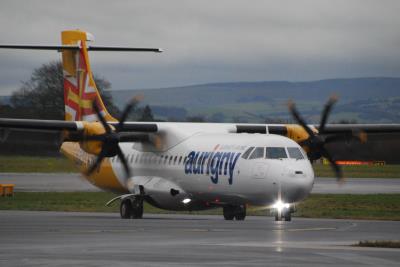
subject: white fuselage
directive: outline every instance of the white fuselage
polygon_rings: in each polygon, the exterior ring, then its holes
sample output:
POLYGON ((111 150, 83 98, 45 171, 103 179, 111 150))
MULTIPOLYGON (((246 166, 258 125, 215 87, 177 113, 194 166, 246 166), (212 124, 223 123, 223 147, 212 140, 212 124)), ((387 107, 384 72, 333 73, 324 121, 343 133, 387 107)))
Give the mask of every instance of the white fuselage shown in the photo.
POLYGON ((158 123, 161 132, 157 137, 162 139, 163 149, 155 149, 153 145, 137 143, 125 143, 120 145, 126 155, 133 172, 133 176, 126 179, 121 164, 116 157, 111 160, 113 168, 121 184, 125 185, 131 193, 136 191, 140 185, 151 203, 161 208, 175 210, 183 210, 187 209, 196 210, 211 208, 219 205, 230 204, 240 205, 244 204, 268 207, 277 200, 281 200, 287 203, 295 203, 304 199, 311 191, 314 180, 314 175, 311 164, 298 144, 288 138, 279 135, 265 134, 229 133, 230 124, 197 124, 197 128, 191 124, 169 123, 158 123), (304 157, 303 159, 288 158, 266 158, 266 147, 284 148, 288 155, 288 148, 298 148, 304 157), (263 148, 263 154, 256 158, 243 158, 244 154, 250 147, 263 148), (183 199, 191 199, 190 203, 183 204, 183 199))

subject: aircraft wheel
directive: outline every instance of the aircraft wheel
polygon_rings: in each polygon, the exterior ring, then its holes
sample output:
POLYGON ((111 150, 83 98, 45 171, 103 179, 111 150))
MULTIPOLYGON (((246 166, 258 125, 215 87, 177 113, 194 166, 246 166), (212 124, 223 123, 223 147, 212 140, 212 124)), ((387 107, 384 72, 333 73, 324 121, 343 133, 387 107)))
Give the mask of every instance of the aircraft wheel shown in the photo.
POLYGON ((130 199, 124 199, 120 204, 120 215, 122 219, 127 219, 131 218, 132 212, 132 205, 130 199))
POLYGON ((227 206, 223 207, 223 215, 225 220, 233 220, 235 216, 235 208, 232 206, 227 206))
POLYGON ((133 200, 132 211, 132 218, 135 219, 139 219, 143 218, 143 200, 135 200, 134 202, 133 200))
POLYGON ((236 220, 244 220, 246 216, 246 207, 245 205, 241 205, 236 208, 235 217, 236 220))
POLYGON ((287 210, 284 216, 285 221, 291 221, 291 213, 288 209, 288 212, 287 210))

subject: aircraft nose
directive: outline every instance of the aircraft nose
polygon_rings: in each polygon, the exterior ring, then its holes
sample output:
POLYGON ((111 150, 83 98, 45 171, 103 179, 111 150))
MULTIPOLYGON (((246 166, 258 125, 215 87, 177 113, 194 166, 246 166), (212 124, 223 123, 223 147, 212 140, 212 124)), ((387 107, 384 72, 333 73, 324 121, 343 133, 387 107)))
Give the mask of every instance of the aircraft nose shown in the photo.
POLYGON ((284 198, 288 203, 292 203, 300 201, 307 197, 311 191, 313 186, 314 180, 314 175, 313 171, 306 168, 302 168, 296 167, 298 168, 287 168, 286 173, 282 178, 281 183, 281 187, 282 193, 281 191, 282 198, 284 198))

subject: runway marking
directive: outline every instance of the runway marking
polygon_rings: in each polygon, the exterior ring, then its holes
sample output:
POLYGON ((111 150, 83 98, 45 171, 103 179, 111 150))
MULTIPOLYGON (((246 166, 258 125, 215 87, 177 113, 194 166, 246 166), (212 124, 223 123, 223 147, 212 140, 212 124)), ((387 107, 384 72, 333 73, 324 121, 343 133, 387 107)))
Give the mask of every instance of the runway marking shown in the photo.
POLYGON ((145 230, 143 229, 101 229, 95 230, 97 229, 89 230, 65 230, 53 229, 47 232, 60 233, 80 234, 88 234, 107 233, 128 233, 141 232, 145 230))
POLYGON ((198 228, 200 229, 183 229, 184 232, 230 232, 233 230, 219 229, 202 229, 198 228))
POLYGON ((306 228, 290 229, 276 229, 272 231, 279 232, 286 231, 290 232, 307 231, 316 231, 333 230, 337 230, 337 228, 331 227, 324 227, 326 228, 320 227, 317 227, 313 228, 306 228))
POLYGON ((318 254, 326 257, 330 257, 356 263, 360 263, 364 265, 381 266, 398 266, 398 262, 386 259, 375 257, 366 256, 358 254, 350 253, 339 253, 333 252, 335 253, 316 253, 318 254))
MULTIPOLYGON (((339 251, 337 250, 361 252, 366 251, 372 251, 376 252, 379 251, 394 252, 398 252, 398 249, 392 248, 383 248, 361 247, 353 247, 350 243, 334 242, 312 242, 278 241, 267 241, 263 242, 257 241, 252 242, 246 242, 224 243, 205 243, 200 245, 226 246, 227 247, 247 247, 270 248, 277 248, 281 250, 290 248, 303 249, 308 249, 328 251, 339 251)), ((345 255, 345 253, 335 252, 331 253, 326 251, 326 256, 339 257, 336 255, 345 255)), ((325 252, 316 252, 316 254, 324 255, 325 252)), ((377 264, 374 266, 382 266, 382 264, 377 264)), ((351 256, 353 254, 347 253, 351 256)))

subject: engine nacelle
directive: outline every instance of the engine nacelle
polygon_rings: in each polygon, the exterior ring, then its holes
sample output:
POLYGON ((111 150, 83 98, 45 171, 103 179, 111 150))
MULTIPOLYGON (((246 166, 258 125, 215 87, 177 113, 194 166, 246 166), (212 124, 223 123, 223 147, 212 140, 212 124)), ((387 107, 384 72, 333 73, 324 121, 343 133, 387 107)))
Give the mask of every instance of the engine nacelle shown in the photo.
POLYGON ((101 151, 102 147, 102 143, 101 141, 89 140, 85 140, 86 136, 89 139, 90 136, 101 135, 106 133, 105 129, 104 128, 100 122, 83 122, 84 129, 83 132, 83 140, 79 142, 81 149, 90 154, 97 155, 99 155, 101 151))
MULTIPOLYGON (((288 124, 290 125, 286 125, 287 131, 287 137, 293 140, 298 143, 299 143, 306 140, 310 137, 309 135, 303 127, 299 125, 293 124, 288 124)), ((311 127, 311 130, 316 134, 318 134, 318 130, 313 127, 311 127)), ((309 148, 307 146, 303 146, 303 148, 307 153, 309 152, 309 148)))

